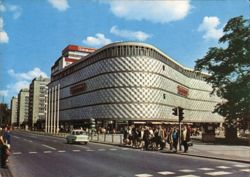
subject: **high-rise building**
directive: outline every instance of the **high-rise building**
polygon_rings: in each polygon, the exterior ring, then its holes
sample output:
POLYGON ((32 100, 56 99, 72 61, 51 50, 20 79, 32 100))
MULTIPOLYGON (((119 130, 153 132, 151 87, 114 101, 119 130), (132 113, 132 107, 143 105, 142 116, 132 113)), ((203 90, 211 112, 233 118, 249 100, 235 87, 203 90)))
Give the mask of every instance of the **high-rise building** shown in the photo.
POLYGON ((49 87, 48 102, 48 115, 46 121, 46 132, 58 132, 59 127, 68 127, 84 125, 86 121, 93 119, 99 124, 103 125, 115 122, 115 125, 122 124, 129 122, 136 122, 140 121, 147 122, 164 122, 169 124, 178 122, 178 117, 172 114, 172 109, 176 107, 182 107, 184 114, 183 123, 211 124, 209 123, 219 124, 225 120, 222 116, 213 113, 215 106, 222 101, 219 97, 210 94, 212 90, 211 85, 207 84, 205 80, 209 74, 197 72, 192 69, 183 66, 152 45, 134 42, 119 42, 107 45, 87 55, 70 65, 61 68, 55 72, 53 69, 57 66, 57 62, 52 66, 51 81, 48 86, 49 87))
POLYGON ((12 97, 11 102, 11 125, 17 125, 17 118, 18 104, 18 98, 14 97, 12 97))
POLYGON ((22 89, 19 91, 18 98, 18 103, 17 120, 17 124, 18 126, 22 126, 23 128, 27 125, 28 121, 29 105, 29 89, 22 89))
POLYGON ((48 88, 47 84, 51 81, 50 80, 49 78, 44 78, 41 76, 37 78, 35 78, 33 79, 30 85, 29 90, 29 111, 28 124, 30 129, 44 129, 45 119, 45 118, 47 114, 46 106, 47 104, 48 88))

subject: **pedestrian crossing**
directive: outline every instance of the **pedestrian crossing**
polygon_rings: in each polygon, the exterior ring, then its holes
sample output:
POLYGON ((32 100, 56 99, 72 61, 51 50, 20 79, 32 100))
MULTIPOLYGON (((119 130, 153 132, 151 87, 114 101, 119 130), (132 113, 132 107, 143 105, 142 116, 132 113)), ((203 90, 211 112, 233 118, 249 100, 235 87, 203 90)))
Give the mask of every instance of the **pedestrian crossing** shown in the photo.
MULTIPOLYGON (((250 164, 239 163, 226 166, 219 165, 211 166, 202 166, 195 168, 190 169, 188 168, 178 168, 178 167, 173 171, 171 171, 167 169, 163 169, 158 171, 147 173, 144 172, 135 174, 132 176, 139 177, 159 177, 164 176, 171 177, 175 176, 176 177, 201 177, 206 176, 225 177, 229 176, 234 177, 232 176, 249 177, 250 175, 250 164)), ((132 149, 119 147, 117 148, 112 147, 96 148, 92 148, 88 146, 81 146, 75 145, 77 146, 71 146, 75 148, 69 149, 56 149, 52 147, 46 146, 42 146, 50 149, 45 150, 37 151, 17 152, 13 151, 13 155, 15 156, 28 155, 34 156, 38 154, 50 155, 57 154, 55 155, 66 153, 108 153, 106 152, 113 153, 118 153, 122 151, 128 151, 132 149)))
POLYGON ((202 167, 195 169, 177 169, 174 171, 170 171, 168 170, 164 171, 160 171, 153 173, 140 173, 133 175, 136 177, 154 177, 163 176, 186 177, 196 177, 211 176, 211 177, 215 176, 222 177, 232 176, 249 177, 250 175, 250 165, 246 164, 234 164, 236 165, 228 166, 216 166, 212 168, 210 167, 202 167))
POLYGON ((11 154, 15 155, 30 154, 35 154, 42 153, 46 154, 53 153, 61 153, 78 152, 102 152, 109 151, 113 152, 117 151, 121 150, 119 151, 125 151, 130 149, 126 148, 118 148, 120 149, 112 148, 103 149, 105 148, 94 149, 86 148, 82 148, 80 149, 64 150, 56 150, 56 149, 48 151, 49 150, 43 151, 38 151, 22 152, 15 152, 15 151, 11 154))

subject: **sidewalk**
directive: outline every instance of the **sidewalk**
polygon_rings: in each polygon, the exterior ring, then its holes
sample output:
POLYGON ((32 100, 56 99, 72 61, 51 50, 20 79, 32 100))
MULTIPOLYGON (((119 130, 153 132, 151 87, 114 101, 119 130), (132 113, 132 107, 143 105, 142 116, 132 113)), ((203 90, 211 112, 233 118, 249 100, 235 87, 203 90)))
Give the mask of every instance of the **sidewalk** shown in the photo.
MULTIPOLYGON (((250 163, 250 146, 244 145, 233 145, 221 144, 217 144, 218 142, 214 144, 201 142, 201 140, 197 139, 193 141, 193 146, 189 147, 189 149, 188 153, 179 152, 177 153, 181 155, 192 156, 207 158, 224 160, 240 162, 246 163, 250 163)), ((120 146, 133 147, 122 144, 122 135, 105 135, 105 139, 104 140, 104 135, 100 135, 99 137, 92 137, 92 142, 99 143, 110 144, 120 146)), ((163 150, 158 152, 167 153, 174 153, 169 150, 169 146, 167 144, 167 147, 163 150)))
POLYGON ((208 158, 226 160, 240 162, 246 163, 250 163, 250 147, 248 146, 228 145, 224 145, 204 144, 197 144, 193 143, 195 144, 191 147, 189 147, 189 149, 188 153, 179 153, 182 155, 192 156, 208 158))

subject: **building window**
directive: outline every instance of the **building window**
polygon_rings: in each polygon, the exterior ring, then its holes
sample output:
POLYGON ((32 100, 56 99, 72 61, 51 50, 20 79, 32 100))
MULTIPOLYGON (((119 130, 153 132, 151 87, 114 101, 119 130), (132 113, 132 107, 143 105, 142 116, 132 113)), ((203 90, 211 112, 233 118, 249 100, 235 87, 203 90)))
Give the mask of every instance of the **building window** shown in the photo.
POLYGON ((166 94, 163 94, 163 99, 166 99, 166 94))
POLYGON ((165 65, 162 66, 163 71, 165 71, 165 65))

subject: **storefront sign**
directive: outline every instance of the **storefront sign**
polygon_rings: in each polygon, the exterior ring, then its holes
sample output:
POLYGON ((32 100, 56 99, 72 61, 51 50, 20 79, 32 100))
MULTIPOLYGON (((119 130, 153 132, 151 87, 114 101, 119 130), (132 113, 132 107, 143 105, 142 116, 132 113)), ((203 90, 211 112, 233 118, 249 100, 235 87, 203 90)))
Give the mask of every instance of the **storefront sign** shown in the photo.
POLYGON ((70 86, 70 91, 71 95, 75 95, 83 92, 86 90, 86 84, 84 83, 78 83, 80 84, 75 85, 71 87, 70 86))
POLYGON ((179 86, 178 84, 177 89, 177 93, 182 96, 187 97, 188 95, 189 90, 186 88, 182 86, 179 86))

